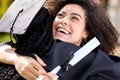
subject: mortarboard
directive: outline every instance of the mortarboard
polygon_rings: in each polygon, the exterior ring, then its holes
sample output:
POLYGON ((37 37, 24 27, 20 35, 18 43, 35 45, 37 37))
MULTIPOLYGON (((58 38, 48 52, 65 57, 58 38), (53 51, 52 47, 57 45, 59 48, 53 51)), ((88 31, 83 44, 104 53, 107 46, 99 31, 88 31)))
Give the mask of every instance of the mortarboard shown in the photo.
POLYGON ((46 0, 15 0, 10 6, 3 16, 0 21, 0 32, 6 32, 10 33, 12 29, 12 33, 17 34, 22 34, 26 31, 27 27, 28 27, 35 16, 40 9, 44 4, 46 0))

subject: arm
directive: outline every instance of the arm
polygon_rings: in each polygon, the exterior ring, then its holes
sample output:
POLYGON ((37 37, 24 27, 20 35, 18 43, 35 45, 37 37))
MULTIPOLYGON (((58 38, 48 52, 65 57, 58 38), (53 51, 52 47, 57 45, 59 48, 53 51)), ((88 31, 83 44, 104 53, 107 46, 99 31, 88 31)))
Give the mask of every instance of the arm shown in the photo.
POLYGON ((10 45, 5 44, 5 45, 0 46, 0 61, 1 63, 12 64, 13 66, 13 58, 14 60, 17 56, 17 55, 14 51, 10 45))
POLYGON ((39 70, 41 70, 45 73, 47 72, 41 67, 45 66, 45 64, 36 54, 35 56, 37 60, 34 59, 30 57, 24 56, 23 56, 16 54, 13 48, 10 47, 12 46, 6 45, 2 45, 4 46, 0 46, 0 56, 1 54, 0 58, 0 62, 3 63, 7 64, 14 65, 18 73, 23 77, 28 80, 30 80, 38 78, 39 74, 39 70))

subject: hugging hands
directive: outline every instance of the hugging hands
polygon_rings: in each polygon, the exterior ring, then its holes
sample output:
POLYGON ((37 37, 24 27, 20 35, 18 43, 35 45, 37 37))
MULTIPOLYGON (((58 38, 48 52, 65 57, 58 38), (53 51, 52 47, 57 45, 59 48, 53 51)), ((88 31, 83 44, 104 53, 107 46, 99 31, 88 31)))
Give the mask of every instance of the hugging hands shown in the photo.
POLYGON ((50 73, 46 72, 43 67, 47 66, 46 65, 41 58, 40 58, 36 55, 35 54, 36 60, 30 57, 25 56, 17 55, 17 58, 14 59, 13 64, 14 64, 17 71, 22 77, 28 80, 57 80, 58 76, 57 78, 57 75, 50 73))

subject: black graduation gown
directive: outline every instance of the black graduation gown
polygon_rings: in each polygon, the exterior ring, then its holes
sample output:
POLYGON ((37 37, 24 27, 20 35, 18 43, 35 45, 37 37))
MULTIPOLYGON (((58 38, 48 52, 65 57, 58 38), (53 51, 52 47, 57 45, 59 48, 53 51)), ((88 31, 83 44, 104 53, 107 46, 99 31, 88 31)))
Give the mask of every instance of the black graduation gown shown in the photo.
MULTIPOLYGON (((70 67, 68 71, 64 71, 64 70, 60 72, 59 73, 60 76, 58 80, 120 80, 120 59, 119 57, 111 56, 106 55, 106 54, 99 49, 96 48, 95 50, 90 53, 80 61, 74 66, 70 67)), ((54 69, 57 65, 61 65, 62 64, 67 60, 69 59, 70 54, 81 48, 74 45, 68 43, 62 42, 57 42, 55 41, 52 48, 51 48, 50 52, 46 53, 42 58, 47 65, 48 66, 44 68, 49 72, 54 69)), ((19 76, 19 75, 16 71, 14 67, 14 66, 7 65, 5 64, 1 64, 5 66, 1 66, 0 69, 0 80, 26 80, 19 76), (3 70, 5 71, 2 71, 3 70), (5 74, 7 75, 4 75, 5 74)))
MULTIPOLYGON (((69 69, 68 71, 65 71, 58 73, 62 76, 58 79, 61 80, 120 80, 120 58, 118 57, 113 56, 109 56, 105 53, 99 49, 97 47, 95 50, 90 53, 74 66, 69 69)), ((52 48, 49 53, 45 54, 47 55, 43 57, 43 60, 46 62, 47 66, 45 69, 48 71, 50 71, 56 67, 57 65, 61 65, 62 64, 68 59, 71 54, 71 52, 74 52, 80 48, 76 46, 68 43, 62 42, 57 42, 55 41, 52 48)))

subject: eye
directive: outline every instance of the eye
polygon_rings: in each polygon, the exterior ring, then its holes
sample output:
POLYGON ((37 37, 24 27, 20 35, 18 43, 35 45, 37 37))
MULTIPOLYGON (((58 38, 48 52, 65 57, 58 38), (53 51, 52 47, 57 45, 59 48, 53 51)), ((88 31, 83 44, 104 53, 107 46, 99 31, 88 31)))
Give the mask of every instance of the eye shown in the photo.
POLYGON ((75 20, 79 21, 79 18, 75 16, 70 17, 72 18, 70 19, 75 20))
POLYGON ((58 13, 57 16, 59 18, 63 18, 64 16, 64 14, 60 13, 58 13))

